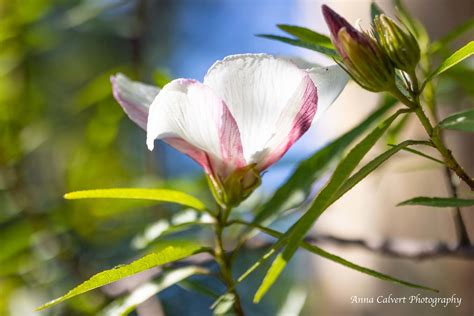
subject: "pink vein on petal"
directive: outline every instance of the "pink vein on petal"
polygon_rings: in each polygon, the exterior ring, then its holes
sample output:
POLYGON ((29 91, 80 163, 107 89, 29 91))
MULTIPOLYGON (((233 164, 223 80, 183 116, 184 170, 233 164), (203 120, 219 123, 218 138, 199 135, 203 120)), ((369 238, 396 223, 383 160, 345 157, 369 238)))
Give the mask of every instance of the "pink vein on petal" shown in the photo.
POLYGON ((318 94, 317 89, 310 77, 307 74, 303 79, 305 83, 305 89, 301 101, 301 106, 293 122, 293 126, 288 135, 285 142, 281 143, 273 152, 269 154, 261 168, 262 171, 270 166, 280 159, 297 140, 310 128, 317 109, 318 94))
POLYGON ((209 156, 206 152, 190 144, 181 138, 177 137, 168 137, 162 140, 166 142, 166 143, 182 153, 187 155, 203 167, 204 171, 208 174, 213 174, 213 170, 209 156))
POLYGON ((226 104, 222 101, 222 112, 219 127, 219 135, 221 146, 221 151, 223 162, 234 167, 239 168, 244 167, 246 163, 243 153, 243 150, 241 141, 240 132, 234 117, 232 115, 226 104))

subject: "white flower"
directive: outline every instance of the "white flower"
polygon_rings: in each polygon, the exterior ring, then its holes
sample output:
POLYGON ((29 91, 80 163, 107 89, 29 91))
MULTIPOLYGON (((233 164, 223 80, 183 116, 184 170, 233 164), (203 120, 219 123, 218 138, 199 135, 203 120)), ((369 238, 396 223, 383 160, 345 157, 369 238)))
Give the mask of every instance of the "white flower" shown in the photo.
POLYGON ((301 69, 288 60, 262 54, 246 54, 230 56, 221 61, 216 62, 209 70, 203 82, 187 79, 176 79, 166 85, 159 93, 157 88, 130 81, 121 74, 112 78, 114 95, 131 119, 143 128, 147 116, 147 144, 149 149, 153 150, 155 139, 161 139, 178 150, 188 155, 201 165, 214 183, 226 190, 226 183, 231 176, 240 173, 239 182, 253 184, 247 173, 250 169, 254 177, 279 160, 286 152, 310 127, 317 112, 322 113, 330 105, 343 89, 348 78, 344 71, 337 65, 324 68, 301 69))

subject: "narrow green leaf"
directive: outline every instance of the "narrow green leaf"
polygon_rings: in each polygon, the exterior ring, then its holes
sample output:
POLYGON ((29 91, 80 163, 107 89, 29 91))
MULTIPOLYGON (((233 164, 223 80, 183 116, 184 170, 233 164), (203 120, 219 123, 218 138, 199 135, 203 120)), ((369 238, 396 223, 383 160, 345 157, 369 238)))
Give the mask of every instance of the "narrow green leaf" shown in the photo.
POLYGON ((443 128, 448 129, 459 130, 471 132, 474 132, 474 108, 461 112, 453 114, 441 121, 438 125, 443 128))
POLYGON ((372 22, 375 18, 375 17, 384 13, 381 9, 375 2, 371 2, 370 10, 372 22))
POLYGON ((109 316, 127 316, 140 304, 159 293, 165 289, 193 275, 207 273, 209 272, 201 267, 193 266, 186 267, 164 272, 159 278, 141 285, 126 296, 120 299, 116 300, 104 309, 103 313, 100 315, 109 316))
MULTIPOLYGON (((440 160, 430 156, 420 151, 414 149, 412 148, 406 147, 401 149, 404 151, 409 152, 425 158, 440 164, 444 166, 444 162, 440 160)), ((395 147, 395 145, 390 145, 389 143, 389 146, 395 147)))
MULTIPOLYGON (((360 272, 382 280, 410 287, 433 291, 438 292, 438 290, 406 281, 391 276, 368 268, 366 268, 351 262, 336 255, 330 253, 314 245, 304 241, 300 242, 300 247, 310 252, 347 267, 360 272)), ((236 221, 236 223, 244 225, 251 226, 258 229, 263 232, 273 237, 277 238, 281 238, 283 235, 283 233, 277 231, 269 228, 242 221, 236 221)))
POLYGON ((76 287, 63 296, 49 302, 36 309, 39 311, 50 307, 76 296, 135 274, 152 268, 158 266, 175 261, 180 260, 195 254, 207 250, 200 245, 196 243, 185 241, 171 241, 167 242, 163 242, 155 251, 129 264, 118 266, 112 269, 103 271, 93 276, 89 279, 76 287))
POLYGON ((182 192, 178 191, 163 189, 153 189, 131 188, 114 188, 112 189, 100 189, 77 191, 68 193, 64 195, 65 199, 73 200, 78 199, 96 199, 100 198, 123 199, 128 199, 151 200, 162 202, 167 202, 179 204, 197 209, 197 210, 206 211, 205 205, 199 200, 192 196, 182 192))
POLYGON ((293 173, 289 178, 259 210, 253 222, 259 224, 281 212, 298 206, 305 201, 310 193, 313 183, 319 179, 331 165, 350 144, 361 135, 390 109, 396 104, 396 99, 388 96, 383 102, 378 109, 368 116, 365 120, 355 127, 327 145, 307 159, 301 162, 293 173))
POLYGON ((441 63, 432 73, 428 75, 423 84, 422 88, 431 80, 435 77, 447 70, 474 54, 474 41, 470 41, 470 42, 455 52, 441 63))
POLYGON ((435 53, 442 49, 446 48, 447 45, 453 41, 467 32, 474 28, 474 18, 471 18, 465 22, 460 25, 456 27, 452 30, 446 35, 440 39, 432 43, 430 47, 430 53, 435 53))
POLYGON ((305 213, 285 234, 274 247, 280 247, 282 242, 286 241, 286 246, 282 252, 278 254, 267 273, 263 281, 254 298, 254 302, 258 302, 274 282, 298 248, 298 246, 308 231, 316 220, 333 201, 334 196, 362 159, 386 131, 394 120, 401 114, 406 113, 406 110, 400 110, 391 116, 376 128, 352 149, 344 159, 339 164, 327 184, 324 188, 313 201, 305 213))
POLYGON ((329 48, 334 49, 331 39, 327 36, 316 32, 310 29, 302 27, 290 25, 282 24, 278 24, 277 27, 283 31, 303 41, 308 42, 319 45, 329 48))
POLYGON ((474 205, 474 199, 449 198, 433 197, 417 197, 401 202, 396 206, 412 205, 416 205, 436 207, 466 207, 474 205))
POLYGON ((330 57, 337 57, 338 55, 334 49, 321 45, 310 42, 305 41, 298 39, 291 38, 282 36, 267 34, 257 34, 256 36, 273 40, 275 40, 286 43, 291 45, 309 49, 326 55, 330 57))
POLYGON ((334 194, 329 203, 330 205, 336 201, 372 172, 376 169, 395 154, 401 150, 406 148, 411 145, 420 144, 425 144, 425 141, 413 141, 409 140, 401 143, 391 148, 378 156, 365 165, 360 170, 345 181, 336 194, 334 194))

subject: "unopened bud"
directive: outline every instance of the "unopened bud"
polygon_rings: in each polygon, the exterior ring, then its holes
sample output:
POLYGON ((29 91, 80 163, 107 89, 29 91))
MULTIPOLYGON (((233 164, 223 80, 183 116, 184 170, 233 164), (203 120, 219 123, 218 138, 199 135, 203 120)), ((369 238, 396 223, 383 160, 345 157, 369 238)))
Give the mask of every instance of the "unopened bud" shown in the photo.
POLYGON ((413 72, 420 59, 420 48, 414 36, 409 32, 404 30, 400 27, 391 19, 383 14, 375 17, 374 22, 377 35, 377 39, 380 45, 389 57, 395 67, 406 72, 413 72))
POLYGON ((259 173, 255 168, 254 164, 234 171, 224 179, 222 181, 209 177, 209 185, 216 201, 222 206, 236 206, 244 200, 261 184, 261 177, 259 173))
POLYGON ((342 66, 352 77, 359 84, 366 89, 375 92, 391 90, 395 85, 395 70, 389 58, 383 50, 379 47, 378 43, 371 35, 357 30, 350 23, 327 6, 322 6, 323 15, 330 30, 333 43, 342 59, 342 66))

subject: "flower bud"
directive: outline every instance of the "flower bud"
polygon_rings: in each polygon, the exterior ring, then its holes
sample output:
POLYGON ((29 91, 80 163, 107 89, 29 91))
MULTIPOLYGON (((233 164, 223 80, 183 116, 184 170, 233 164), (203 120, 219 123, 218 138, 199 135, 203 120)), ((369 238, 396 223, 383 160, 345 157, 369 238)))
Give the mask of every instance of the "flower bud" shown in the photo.
POLYGON ((402 29, 391 19, 383 14, 379 16, 376 16, 374 20, 377 37, 379 44, 390 58, 396 68, 400 69, 406 72, 413 72, 420 59, 420 49, 416 40, 412 34, 402 29))
POLYGON ((356 29, 342 17, 325 5, 322 6, 323 15, 330 30, 333 43, 342 59, 342 64, 340 64, 352 77, 358 83, 367 90, 375 92, 391 90, 395 85, 395 73, 394 68, 387 55, 381 48, 373 37, 367 33, 361 32, 356 29))
POLYGON ((261 178, 259 173, 255 168, 255 164, 253 164, 234 171, 222 181, 209 176, 208 178, 211 191, 216 201, 222 206, 227 207, 231 207, 239 205, 244 200, 261 184, 261 178))

